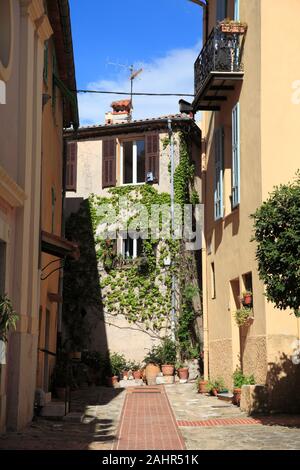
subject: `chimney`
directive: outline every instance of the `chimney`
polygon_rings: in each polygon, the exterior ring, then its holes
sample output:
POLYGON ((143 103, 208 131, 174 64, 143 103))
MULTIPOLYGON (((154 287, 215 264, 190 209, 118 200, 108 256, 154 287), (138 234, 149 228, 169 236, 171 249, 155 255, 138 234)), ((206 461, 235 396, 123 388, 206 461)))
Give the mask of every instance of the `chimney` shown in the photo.
POLYGON ((116 101, 111 104, 112 110, 112 111, 106 113, 105 116, 105 124, 109 125, 118 124, 128 123, 131 121, 132 113, 132 105, 131 100, 127 99, 129 100, 124 100, 116 101))

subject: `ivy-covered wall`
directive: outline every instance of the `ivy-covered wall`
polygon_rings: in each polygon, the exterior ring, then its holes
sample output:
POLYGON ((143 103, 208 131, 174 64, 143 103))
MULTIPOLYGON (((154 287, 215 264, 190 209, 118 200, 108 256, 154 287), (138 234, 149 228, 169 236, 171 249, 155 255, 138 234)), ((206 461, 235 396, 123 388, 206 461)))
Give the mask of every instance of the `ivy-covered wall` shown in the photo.
MULTIPOLYGON (((196 344, 195 321, 201 307, 195 308, 193 299, 199 294, 195 253, 186 253, 182 241, 147 239, 143 241, 143 252, 140 258, 126 261, 119 253, 120 243, 109 239, 103 240, 99 233, 105 217, 102 208, 109 203, 120 216, 119 199, 126 197, 130 206, 137 202, 144 205, 150 213, 152 205, 170 205, 170 194, 161 191, 156 187, 147 185, 114 187, 103 195, 93 193, 83 203, 80 210, 69 218, 67 225, 67 237, 80 243, 81 259, 76 262, 72 261, 66 266, 65 293, 67 299, 65 310, 66 326, 70 318, 78 317, 79 332, 86 337, 86 345, 90 348, 91 341, 94 349, 102 350, 108 347, 113 351, 123 352, 129 359, 142 360, 147 352, 158 339, 170 335, 170 322, 172 273, 176 274, 176 309, 179 320, 177 338, 182 350, 196 344), (169 263, 170 258, 174 263, 169 263)), ((174 181, 175 191, 175 202, 180 205, 187 203, 195 204, 199 202, 197 192, 194 187, 195 167, 191 162, 191 143, 181 134, 177 133, 175 141, 175 152, 176 168, 174 181)), ((165 157, 163 161, 170 180, 169 155, 169 140, 165 135, 161 140, 161 154, 165 157)), ((141 218, 135 219, 135 213, 130 210, 127 214, 127 225, 143 230, 141 218)), ((163 220, 159 220, 161 229, 163 220)))

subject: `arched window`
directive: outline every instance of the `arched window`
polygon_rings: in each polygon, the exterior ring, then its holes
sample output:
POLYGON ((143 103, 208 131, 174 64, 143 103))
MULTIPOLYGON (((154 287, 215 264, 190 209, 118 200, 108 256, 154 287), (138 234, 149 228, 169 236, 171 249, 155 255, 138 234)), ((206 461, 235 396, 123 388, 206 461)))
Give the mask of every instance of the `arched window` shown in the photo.
POLYGON ((0 79, 7 81, 10 75, 12 58, 13 36, 13 21, 12 0, 1 0, 0 3, 0 79))

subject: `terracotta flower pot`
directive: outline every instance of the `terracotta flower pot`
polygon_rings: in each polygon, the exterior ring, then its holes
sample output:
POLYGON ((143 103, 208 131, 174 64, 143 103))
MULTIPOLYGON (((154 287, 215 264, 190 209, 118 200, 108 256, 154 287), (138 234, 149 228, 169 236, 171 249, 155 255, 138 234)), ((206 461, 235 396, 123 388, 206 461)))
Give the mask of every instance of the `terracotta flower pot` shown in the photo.
POLYGON ((165 364, 166 365, 162 365, 162 372, 164 376, 172 376, 174 375, 175 367, 173 365, 165 364))
POLYGON ((221 24, 220 27, 222 32, 224 33, 237 34, 241 34, 245 33, 246 29, 247 28, 243 25, 235 24, 221 24))
POLYGON ((240 406, 241 396, 241 389, 239 388, 235 388, 233 391, 233 396, 232 403, 235 405, 240 406))
POLYGON ((251 294, 247 294, 243 296, 243 304, 246 305, 252 305, 252 296, 251 294))
POLYGON ((105 378, 107 379, 107 385, 110 387, 114 387, 118 382, 118 376, 111 376, 113 377, 109 377, 105 378))
POLYGON ((140 380, 142 376, 141 371, 139 370, 137 371, 133 371, 133 376, 135 380, 140 380))
POLYGON ((66 397, 66 388, 62 387, 56 387, 55 389, 55 393, 58 399, 64 401, 65 401, 66 397))
POLYGON ((189 376, 189 370, 186 366, 186 368, 179 368, 178 371, 178 375, 180 380, 188 380, 189 376))
POLYGON ((81 359, 81 355, 82 353, 78 351, 73 351, 75 352, 70 352, 69 354, 69 358, 71 359, 80 361, 81 359))
POLYGON ((211 391, 211 395, 216 397, 218 394, 218 390, 215 388, 214 387, 211 391))
POLYGON ((199 393, 203 394, 208 393, 207 387, 208 383, 208 381, 202 380, 204 381, 200 381, 199 384, 198 389, 199 393))
POLYGON ((145 373, 146 381, 148 385, 156 385, 156 378, 160 372, 160 367, 157 365, 153 363, 149 363, 146 367, 145 369, 145 373))

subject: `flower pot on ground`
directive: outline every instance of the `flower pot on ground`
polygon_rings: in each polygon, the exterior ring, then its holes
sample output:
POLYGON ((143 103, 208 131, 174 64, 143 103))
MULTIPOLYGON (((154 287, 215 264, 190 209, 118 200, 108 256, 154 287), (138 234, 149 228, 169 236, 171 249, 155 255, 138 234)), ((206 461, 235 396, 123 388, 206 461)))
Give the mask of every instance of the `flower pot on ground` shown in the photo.
POLYGON ((122 372, 126 370, 127 366, 125 357, 121 354, 117 353, 108 353, 107 357, 106 358, 105 371, 106 369, 106 375, 109 379, 109 383, 111 383, 111 378, 114 378, 113 382, 115 383, 116 382, 115 377, 117 377, 117 381, 118 380, 122 372))
POLYGON ((241 388, 234 388, 233 393, 232 403, 235 405, 240 406, 241 396, 241 388))
POLYGON ((119 377, 117 376, 106 377, 108 387, 113 387, 118 383, 119 379, 119 377))
POLYGON ((216 396, 221 392, 224 390, 224 382, 223 378, 217 378, 217 379, 213 381, 209 381, 207 385, 207 389, 210 394, 214 396, 216 396))
POLYGON ((199 379, 197 383, 198 392, 201 394, 205 394, 208 393, 208 381, 200 379, 199 379))
POLYGON ((133 376, 135 380, 139 380, 143 377, 142 376, 141 370, 135 370, 137 371, 133 371, 133 376))
POLYGON ((172 376, 174 375, 175 367, 174 365, 169 364, 165 364, 161 366, 162 372, 164 376, 172 376))
POLYGON ((56 387, 55 390, 55 394, 58 399, 64 401, 66 400, 66 388, 64 387, 56 387))
POLYGON ((187 367, 182 367, 177 369, 178 375, 180 380, 185 380, 187 381, 189 377, 189 368, 187 367))
POLYGON ((73 351, 69 353, 69 358, 72 360, 76 360, 80 361, 81 359, 82 353, 79 351, 73 351))
POLYGON ((243 385, 255 385, 255 379, 253 375, 248 376, 244 375, 241 369, 237 368, 233 375, 233 382, 234 384, 232 404, 239 406, 240 405, 241 395, 241 390, 243 385))
POLYGON ((160 369, 159 365, 152 363, 148 363, 145 369, 145 373, 146 381, 148 385, 156 385, 156 379, 161 370, 160 369))

